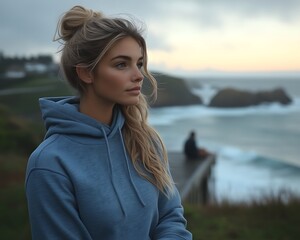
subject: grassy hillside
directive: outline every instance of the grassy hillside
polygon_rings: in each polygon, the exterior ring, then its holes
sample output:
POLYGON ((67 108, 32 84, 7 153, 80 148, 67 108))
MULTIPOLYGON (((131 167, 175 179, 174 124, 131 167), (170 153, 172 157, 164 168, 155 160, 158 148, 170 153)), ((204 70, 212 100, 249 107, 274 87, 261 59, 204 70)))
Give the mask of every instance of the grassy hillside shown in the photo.
POLYGON ((19 81, 10 83, 8 87, 6 82, 6 85, 4 89, 8 89, 12 92, 9 94, 0 94, 0 103, 10 109, 10 111, 16 114, 28 117, 39 117, 39 107, 38 100, 40 97, 57 96, 61 96, 68 95, 72 94, 71 90, 65 82, 56 78, 34 78, 30 79, 26 79, 20 82, 19 81))
POLYGON ((20 81, 5 82, 0 84, 0 89, 8 89, 14 93, 6 95, 3 91, 0 95, 0 214, 0 239, 31 239, 24 185, 25 171, 28 157, 43 138, 44 128, 41 120, 38 103, 38 98, 44 96, 50 96, 69 95, 70 91, 66 85, 61 81, 53 79, 34 78, 20 81))
POLYGON ((299 226, 300 218, 300 200, 296 198, 290 201, 288 204, 284 201, 277 198, 271 198, 262 203, 254 203, 249 205, 241 204, 231 204, 225 203, 218 205, 201 207, 193 206, 185 206, 185 215, 188 221, 188 227, 194 235, 194 240, 202 240, 206 239, 215 240, 232 240, 236 239, 243 240, 296 240, 300 238, 300 230, 299 226))
POLYGON ((37 144, 39 140, 39 136, 38 131, 40 131, 39 125, 34 126, 24 119, 20 117, 17 117, 10 113, 5 107, 0 105, 0 152, 3 153, 13 152, 17 150, 19 154, 28 154, 33 151, 37 144))
POLYGON ((25 171, 27 160, 27 156, 14 153, 0 153, 0 221, 0 235, 1 239, 20 239, 27 240, 31 239, 30 236, 30 231, 28 215, 24 187, 25 171))
POLYGON ((26 168, 27 159, 30 153, 36 146, 40 140, 40 128, 36 127, 31 123, 10 113, 5 107, 1 106, 0 109, 0 213, 0 233, 1 239, 30 239, 30 234, 28 217, 24 189, 25 170, 26 168))

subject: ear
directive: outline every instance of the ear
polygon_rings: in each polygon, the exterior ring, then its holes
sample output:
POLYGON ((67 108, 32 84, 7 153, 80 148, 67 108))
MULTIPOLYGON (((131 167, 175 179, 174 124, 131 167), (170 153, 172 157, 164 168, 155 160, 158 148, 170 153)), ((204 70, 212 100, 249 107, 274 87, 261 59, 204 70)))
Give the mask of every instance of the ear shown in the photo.
POLYGON ((76 71, 78 76, 81 80, 87 84, 91 84, 93 81, 93 75, 89 70, 88 68, 82 65, 78 64, 77 66, 76 64, 76 71))

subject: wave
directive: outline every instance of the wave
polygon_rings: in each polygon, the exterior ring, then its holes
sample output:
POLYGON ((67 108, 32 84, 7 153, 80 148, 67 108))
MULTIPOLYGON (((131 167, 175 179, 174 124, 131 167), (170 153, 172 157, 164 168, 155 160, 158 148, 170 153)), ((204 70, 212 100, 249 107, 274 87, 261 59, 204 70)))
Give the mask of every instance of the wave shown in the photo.
POLYGON ((258 157, 257 153, 253 151, 245 151, 240 149, 236 147, 230 146, 222 146, 224 147, 220 148, 217 154, 220 158, 233 161, 245 162, 249 162, 252 161, 258 157))
POLYGON ((200 117, 221 116, 233 116, 256 115, 281 114, 287 114, 295 112, 300 112, 300 98, 294 98, 292 103, 288 105, 283 105, 279 103, 273 103, 263 104, 255 106, 238 108, 214 108, 201 105, 178 106, 168 107, 154 108, 150 110, 149 122, 154 125, 167 125, 181 119, 187 119, 200 117))
MULTIPOLYGON (((287 170, 295 172, 296 171, 298 175, 300 172, 300 164, 294 164, 284 161, 286 160, 280 159, 276 159, 271 156, 263 156, 254 151, 246 151, 234 146, 226 146, 222 145, 217 151, 215 148, 215 152, 216 152, 219 159, 233 162, 237 162, 240 164, 249 164, 257 166, 255 167, 260 167, 271 168, 275 170, 281 171, 285 171, 287 170)), ((207 145, 208 147, 209 149, 209 145, 207 145)))
POLYGON ((259 155, 254 152, 249 152, 230 146, 223 146, 218 152, 216 164, 214 171, 214 173, 216 180, 217 198, 221 199, 225 197, 225 199, 230 199, 233 201, 246 201, 250 198, 259 198, 264 196, 268 191, 271 193, 281 192, 283 189, 300 196, 300 190, 299 186, 300 182, 300 167, 297 167, 284 162, 276 161, 275 159, 259 155))

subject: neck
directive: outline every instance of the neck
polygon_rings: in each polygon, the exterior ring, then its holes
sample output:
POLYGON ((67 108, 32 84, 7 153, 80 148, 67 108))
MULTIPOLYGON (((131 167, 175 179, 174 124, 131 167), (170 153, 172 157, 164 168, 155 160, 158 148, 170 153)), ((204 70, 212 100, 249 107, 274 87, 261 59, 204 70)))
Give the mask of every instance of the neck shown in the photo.
POLYGON ((79 108, 80 112, 85 114, 104 124, 110 125, 112 121, 113 111, 113 109, 114 105, 110 104, 111 105, 106 105, 102 103, 98 100, 88 96, 82 96, 80 100, 80 103, 79 108))

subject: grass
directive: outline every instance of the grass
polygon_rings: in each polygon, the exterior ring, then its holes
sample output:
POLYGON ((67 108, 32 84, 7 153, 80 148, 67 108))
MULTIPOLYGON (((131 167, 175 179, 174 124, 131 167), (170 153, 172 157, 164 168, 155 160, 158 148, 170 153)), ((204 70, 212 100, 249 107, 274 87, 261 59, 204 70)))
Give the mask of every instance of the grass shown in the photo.
POLYGON ((32 91, 24 92, 17 92, 13 94, 5 95, 0 95, 0 101, 2 105, 8 106, 11 111, 16 114, 25 117, 33 117, 36 119, 40 117, 39 105, 38 100, 41 97, 60 96, 71 95, 72 92, 69 86, 63 80, 59 80, 50 78, 31 78, 33 79, 28 79, 21 82, 13 82, 8 86, 3 89, 26 89, 30 88, 32 91))
POLYGON ((234 239, 247 240, 295 240, 300 238, 300 230, 299 226, 300 218, 300 199, 296 198, 292 199, 287 203, 276 198, 268 198, 268 200, 261 202, 254 202, 251 204, 236 204, 222 203, 218 205, 204 206, 200 207, 187 205, 185 207, 185 215, 188 221, 188 229, 194 234, 194 240, 210 239, 211 240, 230 240, 234 239))
POLYGON ((26 240, 31 238, 24 184, 27 160, 31 151, 36 147, 43 137, 43 125, 41 120, 38 102, 38 98, 48 96, 53 96, 70 95, 71 91, 65 83, 59 80, 44 78, 34 78, 21 81, 14 81, 10 83, 1 84, 0 88, 5 89, 25 89, 32 88, 31 92, 17 93, 6 95, 0 95, 0 100, 1 104, 0 109, 0 214, 0 239, 21 239, 26 240), (39 89, 39 91, 34 90, 39 89))
POLYGON ((24 182, 25 176, 25 171, 27 159, 25 156, 19 156, 13 152, 8 154, 1 154, 0 157, 0 220, 0 233, 1 239, 30 239, 30 232, 28 214, 25 196, 24 182))
POLYGON ((41 134, 37 134, 42 131, 41 124, 36 123, 34 124, 30 122, 22 117, 15 116, 6 108, 0 105, 0 149, 1 153, 8 152, 12 152, 16 151, 20 154, 29 153, 33 151, 41 138, 41 134))

